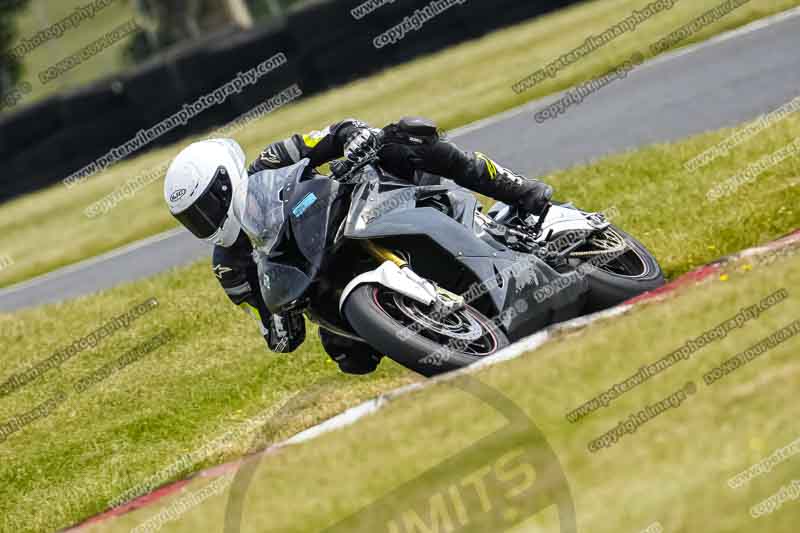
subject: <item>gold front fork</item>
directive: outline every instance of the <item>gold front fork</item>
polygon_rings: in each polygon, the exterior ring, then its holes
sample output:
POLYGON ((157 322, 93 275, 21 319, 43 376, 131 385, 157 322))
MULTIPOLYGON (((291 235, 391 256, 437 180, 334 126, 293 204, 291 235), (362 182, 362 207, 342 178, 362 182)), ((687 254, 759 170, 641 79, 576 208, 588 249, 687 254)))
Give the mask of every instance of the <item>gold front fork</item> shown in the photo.
MULTIPOLYGON (((362 245, 368 253, 381 263, 388 261, 392 262, 400 268, 404 268, 409 266, 407 262, 395 253, 390 250, 375 243, 369 240, 361 240, 362 245)), ((464 304, 464 299, 459 295, 453 293, 427 280, 423 280, 414 273, 409 271, 409 274, 414 276, 417 279, 431 285, 438 294, 440 298, 444 298, 450 300, 446 305, 451 305, 460 306, 464 304)))
POLYGON ((363 240, 361 242, 367 252, 380 262, 390 261, 401 268, 407 267, 408 263, 392 251, 377 244, 369 240, 363 240))

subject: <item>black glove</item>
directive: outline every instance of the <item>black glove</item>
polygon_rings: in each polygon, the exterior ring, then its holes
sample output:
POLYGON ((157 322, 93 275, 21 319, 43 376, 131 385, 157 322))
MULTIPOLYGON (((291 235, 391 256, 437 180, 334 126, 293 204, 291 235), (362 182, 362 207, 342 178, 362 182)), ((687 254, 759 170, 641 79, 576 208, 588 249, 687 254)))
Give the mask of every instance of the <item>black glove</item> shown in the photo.
POLYGON ((553 192, 553 188, 549 185, 537 180, 525 179, 521 196, 516 203, 518 207, 524 211, 535 215, 539 215, 552 198, 553 192))
POLYGON ((366 127, 355 130, 348 138, 344 147, 344 154, 347 159, 354 162, 361 160, 367 154, 378 149, 380 145, 380 141, 382 134, 381 130, 366 127))

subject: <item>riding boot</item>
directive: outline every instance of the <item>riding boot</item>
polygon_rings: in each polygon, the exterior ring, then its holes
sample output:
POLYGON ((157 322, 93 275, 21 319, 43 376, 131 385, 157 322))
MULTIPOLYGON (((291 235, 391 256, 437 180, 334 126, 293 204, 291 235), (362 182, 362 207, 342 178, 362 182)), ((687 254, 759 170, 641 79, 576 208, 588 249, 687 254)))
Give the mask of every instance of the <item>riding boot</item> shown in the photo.
POLYGON ((385 127, 385 143, 381 151, 381 163, 387 170, 407 179, 412 179, 416 170, 420 170, 451 179, 462 186, 538 216, 552 196, 553 188, 541 181, 528 179, 505 168, 481 153, 463 151, 439 133, 434 122, 422 118, 410 117, 385 127))
POLYGON ((535 215, 539 215, 552 197, 553 191, 552 187, 540 181, 526 178, 502 166, 480 152, 471 153, 462 151, 453 144, 445 141, 440 141, 433 147, 436 156, 447 162, 449 173, 445 175, 462 186, 535 215))

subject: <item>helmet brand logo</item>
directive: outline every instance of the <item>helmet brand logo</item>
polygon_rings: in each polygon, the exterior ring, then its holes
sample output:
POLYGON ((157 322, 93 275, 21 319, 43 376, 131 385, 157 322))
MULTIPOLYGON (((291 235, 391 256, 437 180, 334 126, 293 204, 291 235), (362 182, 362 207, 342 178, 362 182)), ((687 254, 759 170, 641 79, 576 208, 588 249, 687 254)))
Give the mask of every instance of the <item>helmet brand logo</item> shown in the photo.
POLYGON ((180 189, 174 192, 171 194, 170 199, 171 202, 175 202, 182 198, 186 193, 188 191, 185 189, 180 189))

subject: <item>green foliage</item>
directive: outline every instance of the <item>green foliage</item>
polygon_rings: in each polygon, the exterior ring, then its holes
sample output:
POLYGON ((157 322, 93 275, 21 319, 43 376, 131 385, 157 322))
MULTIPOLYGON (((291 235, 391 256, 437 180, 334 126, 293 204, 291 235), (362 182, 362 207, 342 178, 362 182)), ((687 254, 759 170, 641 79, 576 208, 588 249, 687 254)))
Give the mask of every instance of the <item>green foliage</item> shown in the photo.
POLYGON ((24 9, 30 0, 4 0, 0 2, 0 95, 4 94, 18 82, 22 72, 22 64, 20 59, 8 54, 8 50, 13 46, 17 37, 16 17, 21 10, 24 9))
MULTIPOLYGON (((124 55, 131 62, 141 62, 158 53, 174 46, 206 35, 210 32, 216 32, 236 23, 225 6, 227 0, 186 0, 179 2, 172 0, 141 0, 135 4, 140 18, 146 21, 146 28, 138 32, 125 48, 124 55)), ((246 2, 244 9, 248 10, 246 2)))

